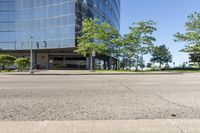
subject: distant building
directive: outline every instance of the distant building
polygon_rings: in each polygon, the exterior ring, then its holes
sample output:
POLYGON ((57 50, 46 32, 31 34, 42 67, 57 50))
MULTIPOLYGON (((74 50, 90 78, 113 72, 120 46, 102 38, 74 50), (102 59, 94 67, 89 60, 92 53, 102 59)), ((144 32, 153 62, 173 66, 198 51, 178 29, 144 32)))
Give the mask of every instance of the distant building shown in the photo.
MULTIPOLYGON (((37 67, 43 69, 89 69, 89 58, 85 58, 73 52, 76 46, 76 40, 77 34, 81 29, 82 20, 89 17, 98 19, 102 21, 106 21, 119 30, 120 26, 120 0, 0 0, 0 52, 9 54, 21 57, 29 57, 30 43, 30 37, 33 37, 32 41, 34 50, 33 54, 34 60, 34 64, 37 64, 37 67)), ((116 59, 107 55, 97 55, 96 60, 98 69, 116 69, 116 59)))

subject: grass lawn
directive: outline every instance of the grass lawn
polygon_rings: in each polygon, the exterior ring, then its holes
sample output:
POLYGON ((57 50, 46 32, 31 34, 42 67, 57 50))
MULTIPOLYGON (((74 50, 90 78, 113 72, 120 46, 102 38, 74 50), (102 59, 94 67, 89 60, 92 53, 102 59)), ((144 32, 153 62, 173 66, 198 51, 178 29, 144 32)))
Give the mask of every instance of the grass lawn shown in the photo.
POLYGON ((0 70, 0 73, 3 72, 1 73, 6 72, 17 72, 17 70, 0 70))
POLYGON ((157 71, 153 70, 155 71, 149 70, 142 71, 128 70, 97 70, 94 72, 101 73, 114 73, 118 72, 121 73, 119 72, 124 73, 128 73, 133 72, 138 73, 145 72, 143 73, 154 72, 173 72, 188 73, 200 73, 200 70, 167 70, 157 71))

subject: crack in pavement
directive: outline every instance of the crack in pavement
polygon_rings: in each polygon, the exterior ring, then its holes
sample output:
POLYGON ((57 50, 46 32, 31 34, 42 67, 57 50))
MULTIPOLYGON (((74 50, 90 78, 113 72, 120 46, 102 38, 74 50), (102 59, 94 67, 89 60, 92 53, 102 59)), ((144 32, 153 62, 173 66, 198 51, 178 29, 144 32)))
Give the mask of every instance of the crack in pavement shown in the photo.
POLYGON ((187 132, 183 130, 176 122, 172 120, 167 120, 171 123, 178 129, 183 133, 185 133, 187 132))
POLYGON ((156 97, 160 100, 164 101, 170 104, 173 104, 177 106, 187 108, 195 111, 199 111, 200 113, 200 110, 192 107, 190 106, 188 106, 176 103, 177 102, 173 102, 158 95, 155 95, 151 94, 156 97))
MULTIPOLYGON (((199 111, 200 113, 200 109, 192 108, 194 107, 184 105, 174 102, 171 101, 160 96, 159 95, 151 94, 152 96, 157 97, 157 99, 161 100, 170 104, 172 104, 180 107, 187 108, 194 111, 199 111)), ((133 89, 123 83, 124 82, 119 81, 118 83, 119 83, 123 86, 129 91, 132 93, 134 92, 133 89)), ((144 95, 142 95, 145 97, 148 97, 144 95)))

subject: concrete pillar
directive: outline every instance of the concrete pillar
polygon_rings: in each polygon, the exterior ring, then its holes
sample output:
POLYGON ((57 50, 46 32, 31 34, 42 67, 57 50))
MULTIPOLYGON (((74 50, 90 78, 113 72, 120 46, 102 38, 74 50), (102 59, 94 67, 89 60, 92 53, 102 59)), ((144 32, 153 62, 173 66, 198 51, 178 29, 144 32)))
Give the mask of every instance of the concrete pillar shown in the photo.
POLYGON ((90 57, 86 57, 86 69, 89 70, 90 70, 90 57))
POLYGON ((33 68, 35 68, 37 63, 37 54, 35 50, 33 50, 32 55, 32 60, 33 58, 32 62, 33 68))

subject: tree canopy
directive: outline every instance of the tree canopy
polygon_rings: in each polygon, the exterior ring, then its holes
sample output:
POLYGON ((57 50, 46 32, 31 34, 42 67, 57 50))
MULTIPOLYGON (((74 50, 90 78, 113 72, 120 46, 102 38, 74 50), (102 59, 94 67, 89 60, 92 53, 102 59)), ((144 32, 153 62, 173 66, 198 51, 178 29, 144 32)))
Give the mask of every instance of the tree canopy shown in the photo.
POLYGON ((195 12, 195 13, 192 14, 188 16, 188 22, 185 23, 185 28, 186 32, 184 33, 179 33, 179 32, 174 35, 175 37, 175 41, 178 42, 186 42, 187 44, 184 49, 180 50, 183 52, 187 52, 196 54, 200 54, 200 13, 195 12))
POLYGON ((153 21, 141 21, 139 22, 133 23, 133 24, 130 28, 129 26, 130 31, 129 33, 125 35, 125 44, 126 44, 123 51, 124 51, 124 53, 132 62, 136 62, 136 69, 137 71, 139 66, 144 66, 144 64, 143 55, 147 54, 151 52, 154 45, 154 41, 156 41, 156 39, 153 35, 154 32, 156 31, 155 24, 153 21))
POLYGON ((160 45, 162 46, 155 46, 152 53, 152 57, 150 61, 153 63, 159 63, 159 67, 161 71, 162 68, 162 65, 167 64, 171 62, 172 62, 172 56, 169 50, 165 45, 160 45))
POLYGON ((83 20, 82 27, 82 29, 80 33, 80 36, 77 37, 77 43, 78 41, 77 49, 74 51, 86 57, 87 56, 92 56, 93 52, 100 54, 104 54, 110 52, 109 50, 116 44, 116 45, 120 45, 120 42, 118 41, 120 38, 118 31, 109 24, 106 22, 100 22, 99 20, 91 19, 92 18, 83 20))

